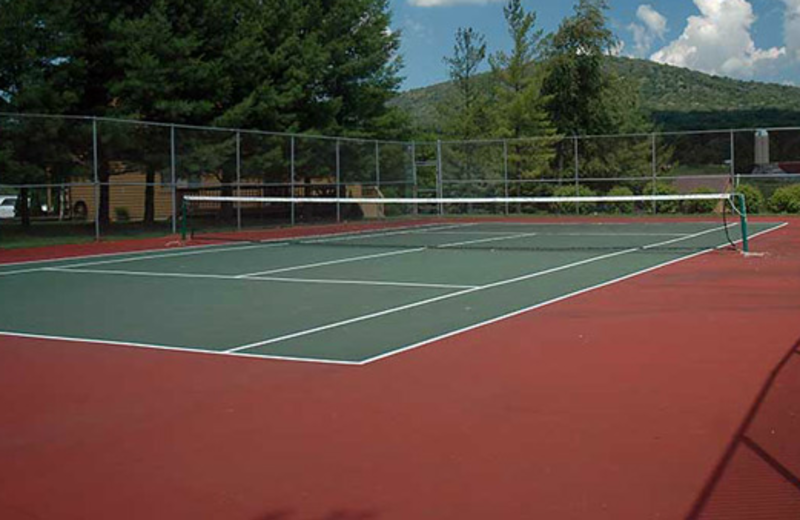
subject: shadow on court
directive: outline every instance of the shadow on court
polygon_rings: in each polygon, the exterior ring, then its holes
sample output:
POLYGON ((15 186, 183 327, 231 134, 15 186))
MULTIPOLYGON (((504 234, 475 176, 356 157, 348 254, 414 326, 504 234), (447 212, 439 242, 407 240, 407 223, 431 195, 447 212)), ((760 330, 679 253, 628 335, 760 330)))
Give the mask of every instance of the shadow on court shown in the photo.
POLYGON ((687 517, 688 520, 715 520, 800 518, 800 445, 797 441, 800 437, 800 340, 798 340, 785 355, 768 377, 735 437, 687 517))

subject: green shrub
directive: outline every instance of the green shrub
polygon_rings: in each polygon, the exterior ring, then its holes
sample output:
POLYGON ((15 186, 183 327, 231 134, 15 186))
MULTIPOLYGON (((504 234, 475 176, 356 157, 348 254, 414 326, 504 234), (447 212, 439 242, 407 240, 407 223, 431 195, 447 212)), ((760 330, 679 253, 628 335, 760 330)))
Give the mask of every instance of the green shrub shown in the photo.
MULTIPOLYGON (((656 213, 677 213, 679 208, 679 203, 675 201, 664 201, 656 203, 656 213)), ((678 190, 673 185, 661 182, 656 184, 654 195, 674 195, 678 194, 678 190)))
MULTIPOLYGON (((635 204, 632 202, 610 202, 607 207, 607 211, 614 213, 633 213, 635 204)), ((615 186, 606 194, 609 196, 633 196, 634 194, 630 188, 626 186, 615 186)))
MULTIPOLYGON (((544 183, 534 182, 527 182, 509 186, 509 196, 514 197, 518 196, 523 197, 552 197, 554 189, 552 185, 544 183)), ((529 204, 515 203, 509 205, 509 209, 512 213, 523 214, 535 214, 549 211, 549 208, 540 204, 529 204)))
POLYGON ((528 182, 526 183, 521 183, 518 188, 513 185, 510 186, 509 191, 509 196, 515 196, 517 192, 516 190, 519 189, 520 196, 527 197, 547 197, 553 195, 554 189, 552 184, 528 182))
POLYGON ((765 199, 760 189, 756 186, 748 184, 740 184, 737 189, 737 193, 744 195, 746 203, 747 212, 751 214, 756 214, 764 210, 765 206, 765 199))
POLYGON ((792 184, 794 185, 785 186, 777 189, 769 199, 769 208, 773 211, 777 212, 796 213, 800 213, 800 184, 792 184))
POLYGON ((130 219, 130 213, 128 209, 124 207, 115 207, 114 210, 116 221, 121 222, 128 222, 130 219))
MULTIPOLYGON (((709 213, 713 212, 720 202, 717 200, 688 200, 683 202, 683 211, 690 214, 694 214, 709 213)), ((701 187, 692 191, 692 194, 709 194, 714 193, 714 190, 705 187, 701 187)))
MULTIPOLYGON (((578 213, 583 215, 593 213, 597 208, 597 203, 582 203, 578 204, 573 202, 559 202, 552 204, 551 211, 558 213, 574 214, 578 213)), ((575 185, 566 185, 555 188, 553 191, 553 197, 573 197, 577 196, 584 197, 589 197, 597 195, 593 190, 585 186, 579 186, 577 191, 575 185)))

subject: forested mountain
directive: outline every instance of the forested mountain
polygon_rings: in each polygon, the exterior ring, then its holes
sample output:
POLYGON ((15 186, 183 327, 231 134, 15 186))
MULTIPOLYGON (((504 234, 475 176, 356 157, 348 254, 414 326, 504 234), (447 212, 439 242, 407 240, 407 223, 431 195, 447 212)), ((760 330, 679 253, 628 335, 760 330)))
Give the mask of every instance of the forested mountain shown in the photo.
MULTIPOLYGON (((637 59, 609 57, 605 66, 626 81, 637 83, 640 87, 642 107, 661 130, 672 130, 800 126, 800 87, 742 81, 708 75, 703 73, 637 59)), ((447 99, 453 89, 449 81, 427 87, 403 92, 391 103, 411 115, 419 130, 428 131, 437 129, 437 105, 447 99)), ((485 85, 491 80, 488 73, 475 78, 485 85)))

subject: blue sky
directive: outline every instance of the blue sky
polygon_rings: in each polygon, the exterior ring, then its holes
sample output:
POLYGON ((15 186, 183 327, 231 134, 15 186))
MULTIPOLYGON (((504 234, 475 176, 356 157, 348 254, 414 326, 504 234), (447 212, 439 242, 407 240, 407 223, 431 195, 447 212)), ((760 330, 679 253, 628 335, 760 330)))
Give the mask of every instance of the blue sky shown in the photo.
MULTIPOLYGON (((800 0, 610 0, 609 24, 623 44, 619 52, 623 55, 644 58, 714 74, 742 79, 792 84, 800 84, 800 0)), ((401 30, 405 80, 402 89, 416 88, 447 80, 447 72, 442 58, 452 53, 455 33, 458 27, 472 27, 485 35, 489 53, 509 49, 510 40, 506 32, 502 9, 506 0, 390 0, 393 15, 392 28, 401 30)), ((573 0, 522 0, 526 9, 537 13, 539 27, 548 32, 555 30, 563 18, 572 14, 573 0)))

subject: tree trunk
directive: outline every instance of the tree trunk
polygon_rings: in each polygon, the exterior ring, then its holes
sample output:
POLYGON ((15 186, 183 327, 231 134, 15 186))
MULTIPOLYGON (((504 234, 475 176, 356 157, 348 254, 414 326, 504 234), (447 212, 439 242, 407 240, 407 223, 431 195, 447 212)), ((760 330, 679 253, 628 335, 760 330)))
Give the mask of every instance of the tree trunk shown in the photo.
POLYGON ((109 174, 110 170, 109 164, 104 160, 99 163, 103 166, 99 169, 98 178, 100 185, 100 199, 98 209, 98 219, 101 226, 108 226, 110 223, 110 188, 109 184, 110 176, 109 174))
POLYGON ((145 182, 146 182, 145 190, 144 219, 144 225, 152 225, 155 221, 155 181, 156 173, 154 168, 150 165, 147 166, 145 182))
POLYGON ((28 188, 20 188, 19 194, 18 205, 19 212, 21 220, 22 227, 28 229, 31 225, 31 219, 29 201, 29 192, 28 188))
MULTIPOLYGON (((220 193, 222 197, 230 197, 234 195, 234 192, 227 175, 223 172, 218 175, 221 183, 220 193)), ((221 216, 224 222, 233 222, 235 213, 234 206, 231 202, 223 202, 221 205, 221 216)))

